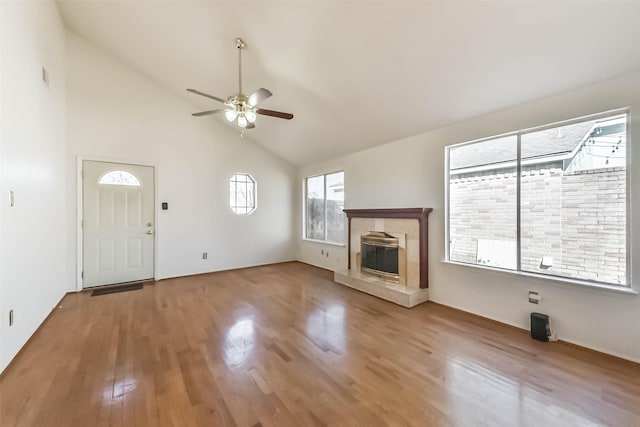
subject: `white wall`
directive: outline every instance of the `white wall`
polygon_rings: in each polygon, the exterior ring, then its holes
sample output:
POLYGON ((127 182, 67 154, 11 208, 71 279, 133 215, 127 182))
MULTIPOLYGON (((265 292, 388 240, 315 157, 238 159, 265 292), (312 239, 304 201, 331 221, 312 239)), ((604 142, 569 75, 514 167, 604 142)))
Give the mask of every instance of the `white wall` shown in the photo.
MULTIPOLYGON (((76 157, 156 166, 157 190, 156 210, 165 201, 169 203, 169 211, 159 211, 156 237, 158 241, 157 279, 291 260, 295 258, 294 232, 294 200, 297 200, 294 168, 247 138, 241 139, 237 130, 208 117, 197 118, 190 116, 197 108, 138 73, 112 56, 68 32, 67 41, 68 191, 70 206, 76 206, 76 157), (257 210, 247 216, 236 216, 229 208, 229 179, 237 172, 250 173, 257 181, 257 210), (208 260, 202 260, 202 251, 208 251, 208 260)), ((75 272, 76 247, 69 244, 67 267, 72 276, 75 272)), ((70 215, 68 222, 69 240, 76 242, 76 218, 70 215)))
MULTIPOLYGON (((501 111, 329 161, 300 168, 298 179, 298 193, 302 192, 302 182, 305 176, 341 169, 345 171, 345 208, 431 207, 435 210, 430 214, 429 237, 430 300, 523 328, 529 329, 529 313, 534 310, 549 314, 560 339, 640 362, 640 296, 630 295, 531 278, 480 270, 476 268, 442 263, 444 259, 444 146, 452 144, 623 107, 631 107, 630 124, 631 184, 632 271, 636 273, 634 287, 640 290, 640 197, 636 197, 640 187, 640 146, 634 144, 633 137, 640 134, 640 73, 635 73, 501 111), (527 303, 528 290, 540 291, 543 299, 539 306, 527 303), (385 169, 394 172, 379 174, 370 166, 375 163, 382 163, 385 169)), ((346 248, 299 240, 298 257, 301 261, 331 269, 346 268, 346 248), (321 256, 320 250, 329 251, 329 258, 321 256)))
POLYGON ((67 209, 65 195, 65 58, 64 29, 54 2, 0 2, 1 30, 0 139, 1 167, 0 202, 0 372, 4 369, 65 293, 67 281, 65 269, 65 229, 67 209), (41 69, 44 65, 50 76, 49 88, 41 79, 41 69), (14 310, 14 326, 8 327, 8 317, 10 309, 14 310), (9 207, 9 191, 15 192, 15 207, 9 207))

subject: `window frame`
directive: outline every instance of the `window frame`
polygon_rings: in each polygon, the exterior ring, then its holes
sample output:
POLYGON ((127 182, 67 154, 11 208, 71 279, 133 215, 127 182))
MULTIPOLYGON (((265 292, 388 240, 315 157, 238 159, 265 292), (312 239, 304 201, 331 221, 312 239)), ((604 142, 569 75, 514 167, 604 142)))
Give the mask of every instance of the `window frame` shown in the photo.
MULTIPOLYGON (((228 181, 228 185, 234 181, 236 182, 235 193, 235 199, 236 203, 232 206, 229 199, 229 207, 232 213, 238 216, 245 216, 250 215, 257 210, 257 181, 251 174, 243 172, 234 173, 228 181), (253 191, 252 209, 247 212, 236 212, 237 207, 238 209, 237 200, 237 184, 238 182, 236 177, 240 175, 247 176, 252 183, 253 191)), ((231 190, 229 187, 229 191, 231 194, 231 190)))
POLYGON ((631 293, 636 293, 632 284, 631 229, 631 159, 630 108, 626 107, 555 122, 539 126, 532 127, 455 144, 446 145, 444 149, 445 219, 445 255, 444 262, 487 270, 503 272, 507 274, 546 279, 552 281, 583 285, 631 293), (521 150, 522 136, 531 133, 579 123, 591 120, 595 120, 622 115, 626 116, 625 130, 626 134, 625 161, 625 272, 625 284, 616 284, 576 278, 555 274, 542 274, 521 269, 521 178, 522 167, 521 150), (514 135, 517 139, 516 170, 516 270, 492 266, 487 266, 460 261, 452 260, 450 252, 450 149, 514 135))
POLYGON ((328 235, 327 220, 327 176, 335 174, 342 173, 344 178, 345 174, 344 170, 337 170, 329 172, 306 176, 303 180, 303 235, 302 240, 317 242, 344 247, 346 244, 346 240, 349 236, 344 236, 344 242, 338 242, 327 240, 328 235), (324 192, 323 214, 324 216, 324 239, 320 239, 307 237, 307 231, 308 205, 307 201, 308 191, 308 180, 314 178, 320 177, 323 176, 324 192))

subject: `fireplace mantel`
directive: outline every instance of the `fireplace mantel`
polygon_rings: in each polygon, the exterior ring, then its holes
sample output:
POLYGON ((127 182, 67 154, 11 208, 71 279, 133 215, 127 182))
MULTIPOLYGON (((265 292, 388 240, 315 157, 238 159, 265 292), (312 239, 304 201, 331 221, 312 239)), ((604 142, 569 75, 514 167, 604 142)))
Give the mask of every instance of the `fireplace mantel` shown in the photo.
MULTIPOLYGON (((351 236, 351 222, 352 218, 386 218, 409 219, 417 219, 419 224, 419 241, 420 263, 420 288, 428 288, 428 215, 434 209, 430 208, 386 208, 384 209, 345 209, 344 211, 348 219, 348 236, 351 236)), ((348 242, 348 253, 351 254, 351 240, 349 237, 348 242)), ((351 269, 351 256, 349 256, 348 264, 348 268, 351 269)))

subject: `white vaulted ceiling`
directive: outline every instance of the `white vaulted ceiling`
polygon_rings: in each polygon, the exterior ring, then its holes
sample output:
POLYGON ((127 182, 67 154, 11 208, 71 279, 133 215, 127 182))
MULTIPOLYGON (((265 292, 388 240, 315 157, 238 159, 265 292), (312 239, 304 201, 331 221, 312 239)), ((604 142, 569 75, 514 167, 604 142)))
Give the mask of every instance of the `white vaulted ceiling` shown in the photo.
MULTIPOLYGON (((259 116, 256 129, 247 132, 248 137, 297 166, 353 152, 541 97, 640 69, 640 50, 635 46, 640 37, 640 2, 345 2, 91 1, 59 1, 62 17, 70 30, 106 50, 165 87, 193 103, 194 110, 219 108, 221 104, 185 92, 188 86, 224 98, 237 91, 237 52, 233 40, 240 35, 248 45, 243 56, 245 94, 263 86, 275 94, 260 107, 294 113, 292 121, 259 116)), ((193 119, 224 121, 224 116, 193 119)))

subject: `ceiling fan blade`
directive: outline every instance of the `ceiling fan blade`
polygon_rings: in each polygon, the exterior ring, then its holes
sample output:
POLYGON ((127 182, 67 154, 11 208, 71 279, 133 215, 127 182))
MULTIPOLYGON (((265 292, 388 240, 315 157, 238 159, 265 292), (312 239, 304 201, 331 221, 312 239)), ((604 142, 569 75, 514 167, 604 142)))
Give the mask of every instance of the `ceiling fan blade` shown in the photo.
POLYGON ((200 91, 193 89, 188 88, 187 91, 212 99, 216 100, 222 103, 224 103, 227 101, 218 97, 204 93, 200 91))
POLYGON ((257 109, 256 112, 258 114, 270 116, 279 118, 284 119, 290 120, 294 117, 293 114, 276 111, 272 110, 262 109, 257 109))
POLYGON ((260 88, 251 94, 248 98, 248 104, 253 107, 257 105, 259 103, 272 96, 272 93, 268 90, 264 88, 260 88))
POLYGON ((195 113, 192 114, 192 116, 202 116, 214 114, 223 112, 226 110, 222 109, 218 109, 214 110, 211 110, 195 113))
POLYGON ((244 128, 248 129, 252 129, 256 127, 254 123, 248 123, 246 127, 244 128))

